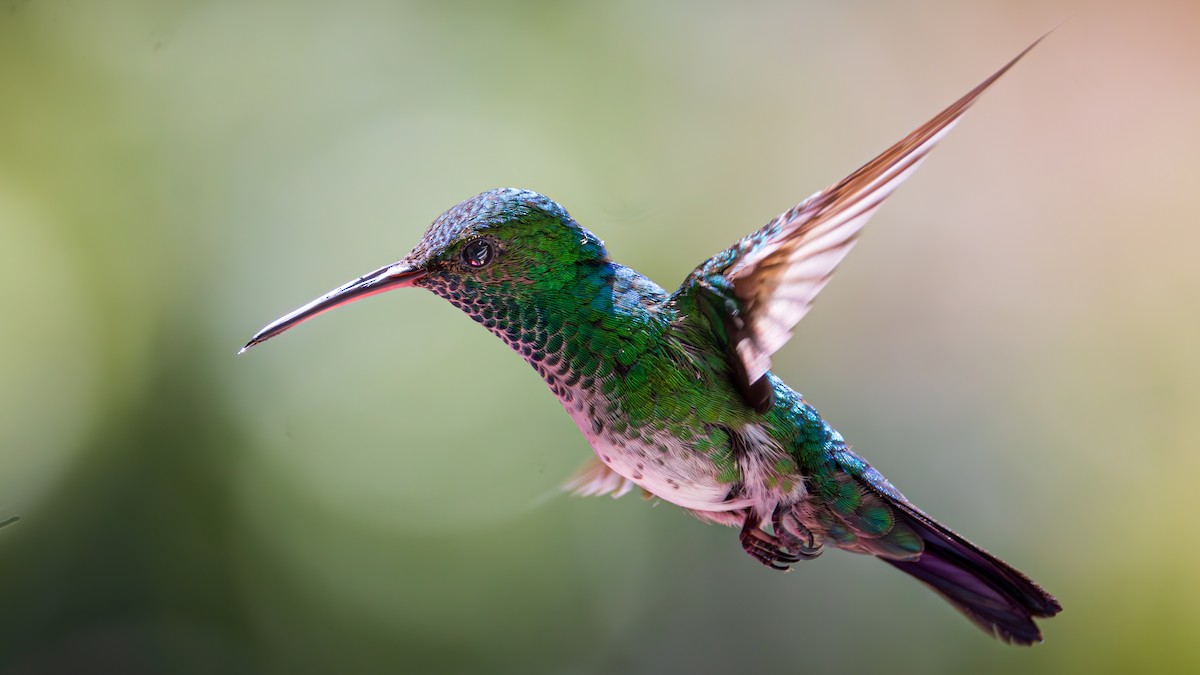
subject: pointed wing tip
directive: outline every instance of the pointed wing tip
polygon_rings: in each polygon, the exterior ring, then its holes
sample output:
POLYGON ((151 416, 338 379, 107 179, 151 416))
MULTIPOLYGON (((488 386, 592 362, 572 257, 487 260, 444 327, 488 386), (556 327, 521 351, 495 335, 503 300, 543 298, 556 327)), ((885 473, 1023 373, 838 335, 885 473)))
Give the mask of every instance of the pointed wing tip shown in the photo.
POLYGON ((1065 20, 1063 20, 1037 38, 1012 60, 1014 63, 1024 57, 1028 53, 1042 42, 1059 28, 1065 20))
POLYGON ((1047 38, 1052 33, 1058 28, 1058 24, 1036 39, 1018 54, 1014 57, 997 73, 997 77, 1001 75, 1026 56, 1031 51, 1047 38))
POLYGON ((973 104, 976 99, 1051 34, 1058 28, 1056 26, 1036 39, 1000 68, 953 104, 939 116, 950 114, 950 122, 954 121, 969 107, 973 104))

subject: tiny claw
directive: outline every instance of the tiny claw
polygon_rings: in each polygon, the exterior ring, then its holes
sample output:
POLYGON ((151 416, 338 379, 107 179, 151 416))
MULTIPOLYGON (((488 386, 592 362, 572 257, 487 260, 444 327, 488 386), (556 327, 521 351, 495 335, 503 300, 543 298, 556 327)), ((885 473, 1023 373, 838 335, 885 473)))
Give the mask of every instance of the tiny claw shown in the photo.
POLYGON ((20 520, 20 516, 13 516, 1 522, 0 523, 0 528, 3 528, 16 522, 20 520))
POLYGON ((766 566, 779 571, 789 571, 791 563, 799 562, 807 557, 801 552, 793 552, 774 536, 757 527, 758 519, 748 515, 739 537, 742 545, 746 553, 766 566))
POLYGON ((782 509, 777 509, 772 518, 772 526, 776 535, 787 549, 795 552, 800 559, 807 560, 818 557, 823 552, 823 545, 817 541, 813 532, 801 523, 794 513, 790 512, 784 513, 782 509))

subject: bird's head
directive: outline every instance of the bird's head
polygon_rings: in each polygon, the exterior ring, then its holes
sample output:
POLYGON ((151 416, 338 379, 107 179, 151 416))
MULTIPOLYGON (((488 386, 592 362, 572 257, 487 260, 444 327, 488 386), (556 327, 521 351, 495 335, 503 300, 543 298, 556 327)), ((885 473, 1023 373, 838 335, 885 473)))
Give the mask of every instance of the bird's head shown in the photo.
POLYGON ((576 223, 560 205, 540 194, 526 190, 506 188, 485 192, 454 206, 436 219, 410 253, 397 262, 375 270, 337 288, 264 327, 243 347, 242 352, 312 317, 346 303, 389 290, 411 286, 425 287, 468 311, 472 305, 496 299, 557 291, 568 285, 585 268, 609 262, 603 242, 576 223))

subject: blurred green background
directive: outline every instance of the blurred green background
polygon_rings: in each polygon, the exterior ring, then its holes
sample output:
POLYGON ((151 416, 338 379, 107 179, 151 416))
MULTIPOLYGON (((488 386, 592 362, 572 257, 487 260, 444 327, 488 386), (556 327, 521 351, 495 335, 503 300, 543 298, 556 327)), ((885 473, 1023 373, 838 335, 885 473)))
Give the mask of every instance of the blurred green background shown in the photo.
POLYGON ((824 672, 1175 672, 1200 670, 1200 572, 1195 477, 1200 474, 1200 263, 1200 123, 1200 7, 1193 2, 651 3, 4 1, 0 6, 0 348, 0 517, 24 517, 0 533, 0 672, 249 673, 497 672, 502 673, 824 672), (834 551, 784 577, 744 556, 733 532, 700 524, 668 504, 559 497, 555 488, 590 452, 534 372, 489 335, 427 292, 394 293, 340 310, 239 358, 233 353, 262 324, 342 282, 401 256, 442 209, 485 189, 510 184, 544 191, 607 241, 612 255, 671 288, 701 260, 887 147, 1063 19, 1068 21, 985 98, 883 210, 775 366, 915 502, 1044 583, 1066 606, 1035 649, 1012 649, 986 638, 933 594, 879 562, 834 551))

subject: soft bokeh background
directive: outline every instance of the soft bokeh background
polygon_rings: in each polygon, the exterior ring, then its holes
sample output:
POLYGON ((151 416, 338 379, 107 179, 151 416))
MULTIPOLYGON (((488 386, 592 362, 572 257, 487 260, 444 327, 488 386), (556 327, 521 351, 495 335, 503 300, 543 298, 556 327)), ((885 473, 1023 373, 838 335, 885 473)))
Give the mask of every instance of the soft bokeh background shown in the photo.
POLYGON ((502 673, 828 672, 1175 672, 1200 669, 1200 546, 1195 514, 1200 434, 1200 189, 1200 7, 1193 2, 656 3, 120 2, 5 0, 0 12, 0 517, 24 517, 0 533, 0 672, 251 673, 493 672, 502 673), (441 210, 488 187, 522 185, 550 194, 607 241, 613 256, 670 287, 702 259, 882 150, 1065 18, 1060 29, 992 91, 882 211, 775 365, 917 503, 1034 576, 1066 605, 1036 649, 1012 649, 986 638, 927 590, 878 562, 834 551, 780 576, 743 555, 733 532, 703 525, 666 504, 558 497, 556 487, 589 453, 584 441, 532 370, 447 304, 424 292, 396 293, 343 309, 237 359, 234 351, 258 326, 349 278, 400 257, 441 210))

